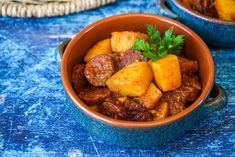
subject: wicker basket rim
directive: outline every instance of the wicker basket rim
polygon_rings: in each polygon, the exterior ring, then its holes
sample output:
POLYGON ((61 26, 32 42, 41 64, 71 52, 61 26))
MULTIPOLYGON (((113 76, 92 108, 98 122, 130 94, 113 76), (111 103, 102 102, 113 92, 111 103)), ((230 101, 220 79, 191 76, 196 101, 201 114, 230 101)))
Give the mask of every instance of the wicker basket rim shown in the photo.
POLYGON ((44 1, 44 2, 36 4, 32 2, 37 0, 1 0, 0 1, 0 16, 24 17, 46 17, 57 16, 61 16, 86 10, 95 8, 111 3, 118 1, 116 0, 55 0, 38 0, 40 1, 44 1), (31 3, 24 3, 27 1, 27 2, 31 1, 31 3))

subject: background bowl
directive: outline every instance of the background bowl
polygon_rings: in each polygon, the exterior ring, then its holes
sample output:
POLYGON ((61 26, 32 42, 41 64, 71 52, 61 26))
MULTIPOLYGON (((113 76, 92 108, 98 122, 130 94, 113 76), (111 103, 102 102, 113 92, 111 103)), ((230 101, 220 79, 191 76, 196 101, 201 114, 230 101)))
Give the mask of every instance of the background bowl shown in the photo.
POLYGON ((63 53, 61 69, 62 81, 65 89, 68 95, 68 105, 76 120, 87 130, 92 134, 106 141, 120 145, 125 146, 138 148, 155 146, 173 139, 181 135, 191 128, 197 121, 209 113, 223 107, 227 103, 227 98, 222 88, 216 85, 213 91, 212 97, 208 103, 207 100, 208 96, 214 85, 214 65, 212 57, 208 48, 204 42, 190 29, 176 21, 171 19, 150 14, 125 14, 107 18, 94 23, 84 29, 75 36, 70 42, 68 41, 63 42, 59 47, 59 51, 63 53), (103 39, 111 37, 111 32, 116 31, 135 31, 146 32, 146 24, 154 24, 159 31, 163 32, 173 25, 175 34, 185 34, 185 44, 184 51, 187 58, 193 59, 199 61, 199 74, 201 79, 202 89, 201 95, 199 97, 194 103, 179 114, 158 121, 142 122, 134 122, 118 120, 108 117, 92 110, 83 102, 79 98, 74 91, 71 84, 71 72, 74 65, 81 63, 85 54, 94 44, 103 39))
POLYGON ((184 7, 181 1, 182 0, 157 0, 157 13, 160 15, 175 19, 181 22, 192 29, 193 30, 199 35, 200 35, 207 44, 219 47, 235 47, 235 22, 226 21, 204 15, 197 12, 191 9, 184 7))

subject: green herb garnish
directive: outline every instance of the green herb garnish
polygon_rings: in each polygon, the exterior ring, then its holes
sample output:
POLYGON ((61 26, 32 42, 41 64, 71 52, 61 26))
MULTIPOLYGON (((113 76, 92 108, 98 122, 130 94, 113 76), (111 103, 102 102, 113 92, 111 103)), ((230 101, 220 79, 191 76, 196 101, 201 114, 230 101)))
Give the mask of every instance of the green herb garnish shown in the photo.
POLYGON ((137 38, 135 43, 132 48, 134 50, 138 50, 143 52, 141 53, 143 56, 152 60, 155 61, 158 59, 165 57, 168 54, 173 54, 178 55, 181 53, 184 43, 184 37, 183 35, 179 35, 175 36, 173 32, 173 27, 169 28, 165 33, 163 37, 161 38, 160 32, 156 30, 154 26, 149 24, 147 26, 147 34, 148 34, 150 38, 150 42, 148 42, 140 38, 137 38))

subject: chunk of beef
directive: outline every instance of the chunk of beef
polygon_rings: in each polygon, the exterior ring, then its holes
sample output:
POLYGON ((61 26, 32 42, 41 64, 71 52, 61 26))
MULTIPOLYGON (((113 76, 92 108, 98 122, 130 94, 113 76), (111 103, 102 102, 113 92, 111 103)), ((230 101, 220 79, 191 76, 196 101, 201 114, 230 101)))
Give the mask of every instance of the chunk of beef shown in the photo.
POLYGON ((183 57, 178 57, 180 68, 181 73, 194 72, 196 72, 198 69, 198 62, 196 61, 187 59, 183 57))
POLYGON ((135 51, 131 49, 128 50, 121 55, 121 67, 124 67, 132 63, 140 61, 147 61, 147 58, 146 58, 141 55, 141 51, 135 51))
POLYGON ((183 99, 183 95, 181 95, 178 93, 174 91, 172 91, 168 92, 164 93, 164 94, 161 98, 159 104, 166 102, 169 104, 169 113, 170 115, 174 115, 184 110, 185 108, 184 103, 185 103, 183 99))
POLYGON ((127 115, 127 120, 132 121, 149 121, 153 120, 153 115, 143 106, 143 102, 139 99, 141 98, 136 97, 134 98, 130 98, 126 101, 124 105, 126 109, 127 115))
POLYGON ((115 72, 120 71, 118 70, 122 69, 121 60, 121 55, 117 53, 113 53, 112 56, 114 62, 115 72))
POLYGON ((126 118, 126 112, 124 107, 122 103, 118 100, 112 97, 107 99, 100 105, 100 112, 103 114, 111 117, 117 119, 125 120, 126 118))

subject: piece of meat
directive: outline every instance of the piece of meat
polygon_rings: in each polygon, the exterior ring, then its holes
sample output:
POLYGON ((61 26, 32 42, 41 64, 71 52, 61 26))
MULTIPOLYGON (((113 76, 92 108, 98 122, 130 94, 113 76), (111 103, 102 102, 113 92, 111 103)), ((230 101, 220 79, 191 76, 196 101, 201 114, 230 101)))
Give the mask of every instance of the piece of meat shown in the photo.
POLYGON ((201 90, 201 87, 199 82, 196 76, 194 76, 192 77, 184 74, 182 77, 182 83, 181 87, 180 87, 175 90, 164 93, 160 100, 159 104, 165 102, 167 102, 169 105, 169 112, 171 116, 176 114, 184 110, 185 108, 185 104, 188 102, 195 101, 197 98, 201 90))
POLYGON ((126 112, 124 107, 122 103, 118 100, 112 97, 107 99, 100 105, 100 112, 103 114, 111 117, 117 119, 125 120, 126 118, 126 112))
POLYGON ((204 14, 210 16, 214 17, 218 17, 217 11, 216 10, 214 1, 216 0, 202 0, 202 9, 204 14))
POLYGON ((124 105, 126 110, 127 116, 127 120, 132 121, 151 121, 153 120, 153 116, 143 105, 143 103, 140 98, 136 97, 132 98, 130 98, 126 101, 124 105))
MULTIPOLYGON (((184 103, 186 102, 183 99, 183 95, 181 95, 178 93, 174 91, 170 91, 165 93, 164 93, 160 100, 158 104, 160 104, 166 102, 169 104, 169 113, 171 116, 176 114, 184 110, 185 108, 184 103)), ((157 107, 159 106, 157 105, 156 105, 157 107)))
POLYGON ((133 115, 129 117, 128 120, 131 121, 152 121, 153 120, 153 116, 150 112, 146 111, 138 112, 134 111, 130 113, 133 115))
POLYGON ((201 90, 201 86, 198 79, 196 75, 190 76, 192 75, 183 74, 182 77, 182 81, 183 83, 180 88, 176 89, 175 92, 179 94, 180 96, 181 94, 182 99, 184 102, 191 101, 195 101, 197 99, 198 95, 199 94, 201 90))
POLYGON ((196 61, 187 59, 183 57, 178 57, 180 68, 181 73, 190 72, 196 72, 198 69, 198 62, 196 61))
POLYGON ((86 78, 84 74, 85 66, 85 64, 79 64, 75 66, 74 65, 72 72, 72 85, 76 93, 78 94, 80 91, 81 90, 89 86, 89 83, 86 78))
POLYGON ((147 58, 146 58, 140 54, 143 52, 139 51, 135 51, 131 49, 130 49, 126 51, 121 55, 121 67, 124 67, 132 63, 140 61, 147 61, 147 58))
POLYGON ((133 97, 135 98, 130 98, 126 101, 124 105, 125 107, 128 111, 144 111, 148 110, 143 106, 143 103, 141 99, 137 97, 133 97))
POLYGON ((102 88, 92 87, 88 87, 88 88, 81 90, 81 91, 78 96, 89 105, 97 105, 103 102, 106 98, 110 97, 111 93, 111 91, 107 88, 102 88))
POLYGON ((217 11, 216 10, 214 1, 216 0, 189 0, 189 4, 190 3, 192 9, 197 11, 205 15, 213 17, 218 17, 217 11))
POLYGON ((91 85, 98 87, 101 86, 106 86, 106 80, 110 78, 115 72, 115 69, 113 61, 112 55, 108 54, 101 54, 103 55, 99 55, 90 60, 86 65, 85 72, 85 76, 91 85))
POLYGON ((120 54, 116 53, 113 53, 111 54, 113 59, 115 70, 115 72, 120 71, 118 70, 122 69, 121 62, 121 58, 120 54))

